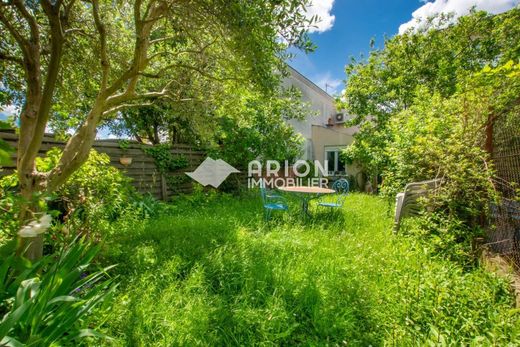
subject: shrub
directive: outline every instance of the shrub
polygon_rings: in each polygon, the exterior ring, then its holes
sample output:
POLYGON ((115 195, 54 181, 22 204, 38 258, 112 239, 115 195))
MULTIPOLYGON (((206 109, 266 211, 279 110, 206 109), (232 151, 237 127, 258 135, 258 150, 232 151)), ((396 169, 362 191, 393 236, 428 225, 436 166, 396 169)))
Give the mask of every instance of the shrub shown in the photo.
POLYGON ((14 175, 4 176, 0 181, 0 245, 5 243, 19 230, 20 224, 17 217, 19 209, 20 199, 17 193, 18 178, 14 175))
MULTIPOLYGON (((124 176, 122 172, 110 165, 110 158, 106 155, 92 150, 87 161, 81 166, 59 190, 51 196, 43 197, 47 203, 42 205, 42 209, 48 209, 62 223, 51 236, 68 239, 68 233, 73 232, 72 238, 79 233, 95 237, 111 232, 125 223, 131 224, 156 213, 155 209, 160 209, 160 205, 148 197, 144 198, 136 192, 130 184, 130 179, 124 176)), ((0 206, 6 213, 0 217, 5 226, 3 232, 4 240, 15 235, 19 227, 17 220, 18 206, 18 180, 15 174, 0 179, 0 206)), ((57 148, 52 148, 44 158, 37 158, 38 169, 44 172, 51 170, 57 163, 61 151, 57 148)))
POLYGON ((493 184, 494 170, 487 143, 493 139, 486 129, 499 117, 503 117, 507 120, 518 113, 517 97, 520 90, 520 64, 508 63, 495 69, 487 68, 479 73, 467 78, 454 95, 448 98, 422 90, 418 92, 412 106, 394 116, 389 123, 389 131, 392 135, 392 140, 388 142, 386 150, 389 163, 383 174, 385 178, 383 192, 391 198, 409 182, 438 178, 442 180, 441 187, 426 202, 429 206, 428 211, 435 211, 436 215, 430 217, 424 230, 430 230, 436 235, 443 235, 448 238, 442 243, 451 248, 452 241, 466 243, 466 248, 478 230, 479 222, 486 214, 489 203, 495 201, 498 197, 493 184), (434 231, 433 224, 446 231, 445 225, 460 225, 449 229, 453 231, 454 235, 434 231))
MULTIPOLYGON (((91 262, 100 249, 80 240, 77 240, 57 254, 49 255, 32 264, 28 261, 13 255, 3 258, 0 268, 0 314, 3 318, 0 323, 0 344, 13 346, 22 345, 45 346, 71 344, 83 338, 91 336, 99 337, 104 336, 88 328, 84 320, 89 313, 107 299, 115 287, 112 279, 106 279, 106 272, 110 267, 98 270, 92 269, 91 262)), ((12 254, 14 250, 8 250, 12 254)))
MULTIPOLYGON (((86 233, 107 231, 110 227, 110 223, 114 221, 124 213, 132 196, 136 194, 130 184, 130 180, 117 169, 111 166, 109 157, 92 150, 86 163, 67 181, 53 201, 50 207, 57 207, 64 212, 63 221, 67 223, 69 228, 86 233)), ((49 151, 45 160, 53 167, 59 156, 59 152, 56 148, 49 151)))

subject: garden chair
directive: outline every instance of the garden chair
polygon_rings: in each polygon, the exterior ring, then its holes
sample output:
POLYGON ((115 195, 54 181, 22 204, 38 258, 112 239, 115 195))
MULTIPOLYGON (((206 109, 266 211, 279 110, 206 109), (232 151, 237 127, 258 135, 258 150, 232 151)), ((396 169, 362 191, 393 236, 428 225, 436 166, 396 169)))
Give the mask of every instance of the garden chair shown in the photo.
POLYGON ((271 189, 265 187, 265 181, 263 180, 261 180, 260 187, 265 190, 266 197, 270 199, 275 199, 279 198, 283 199, 283 197, 271 189))
POLYGON ((394 224, 394 233, 397 233, 400 227, 401 220, 405 217, 414 216, 418 215, 420 212, 422 207, 420 203, 420 199, 428 196, 432 192, 436 190, 441 185, 441 179, 427 180, 429 181, 414 182, 410 183, 405 186, 404 192, 398 193, 396 197, 395 219, 394 224))
POLYGON ((288 211, 288 206, 285 200, 282 196, 274 194, 270 195, 265 187, 261 186, 260 191, 263 203, 263 206, 265 214, 264 217, 267 222, 270 218, 272 211, 288 211))
POLYGON ((318 207, 330 208, 332 212, 334 209, 338 209, 342 208, 345 200, 349 192, 349 183, 346 179, 342 178, 335 181, 332 186, 332 189, 336 191, 336 197, 335 201, 331 202, 324 202, 322 201, 318 202, 318 207))

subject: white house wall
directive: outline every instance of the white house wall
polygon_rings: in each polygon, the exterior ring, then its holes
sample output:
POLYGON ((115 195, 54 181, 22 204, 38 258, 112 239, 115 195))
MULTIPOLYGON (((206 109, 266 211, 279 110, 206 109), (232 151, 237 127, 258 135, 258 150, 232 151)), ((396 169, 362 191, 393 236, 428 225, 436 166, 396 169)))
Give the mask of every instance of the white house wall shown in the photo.
POLYGON ((290 120, 288 123, 294 127, 295 131, 299 133, 305 138, 304 151, 304 155, 303 159, 311 160, 315 159, 315 156, 312 143, 312 125, 323 125, 327 124, 328 120, 337 113, 334 98, 310 81, 304 76, 295 70, 289 67, 290 75, 284 79, 282 85, 286 88, 295 87, 301 91, 303 101, 308 103, 310 107, 316 114, 316 116, 309 116, 304 120, 290 120))

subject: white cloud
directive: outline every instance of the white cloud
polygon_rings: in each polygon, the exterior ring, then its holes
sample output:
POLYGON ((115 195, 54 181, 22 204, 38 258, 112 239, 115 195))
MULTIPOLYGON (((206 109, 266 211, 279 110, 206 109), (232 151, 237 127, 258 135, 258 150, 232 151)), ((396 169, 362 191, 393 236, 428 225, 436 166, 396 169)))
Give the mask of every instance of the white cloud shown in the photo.
POLYGON ((331 14, 332 8, 335 0, 312 0, 311 5, 307 7, 307 8, 305 13, 308 19, 314 16, 318 16, 318 22, 312 27, 309 30, 310 33, 316 32, 320 33, 331 29, 334 23, 335 16, 331 14))
POLYGON ((475 6, 479 10, 483 10, 495 14, 504 12, 516 6, 520 3, 520 0, 435 0, 432 2, 429 1, 412 13, 412 19, 399 27, 399 34, 403 34, 407 30, 421 25, 421 21, 440 13, 453 13, 455 18, 468 14, 471 8, 475 6))
POLYGON ((341 79, 333 78, 330 73, 327 72, 327 73, 316 76, 317 77, 312 79, 318 86, 329 93, 329 94, 334 95, 339 94, 339 93, 343 87, 343 82, 341 79))
POLYGON ((6 116, 10 116, 19 113, 19 109, 17 106, 10 104, 11 105, 1 106, 0 107, 0 111, 6 115, 6 116))

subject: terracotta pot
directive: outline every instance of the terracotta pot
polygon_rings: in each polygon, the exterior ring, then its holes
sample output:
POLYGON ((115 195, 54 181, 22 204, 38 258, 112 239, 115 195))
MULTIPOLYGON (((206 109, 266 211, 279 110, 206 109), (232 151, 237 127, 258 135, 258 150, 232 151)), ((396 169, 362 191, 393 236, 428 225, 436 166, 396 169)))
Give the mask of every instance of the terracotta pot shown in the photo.
POLYGON ((127 166, 131 164, 132 162, 132 158, 130 157, 121 157, 119 160, 122 165, 127 166))

